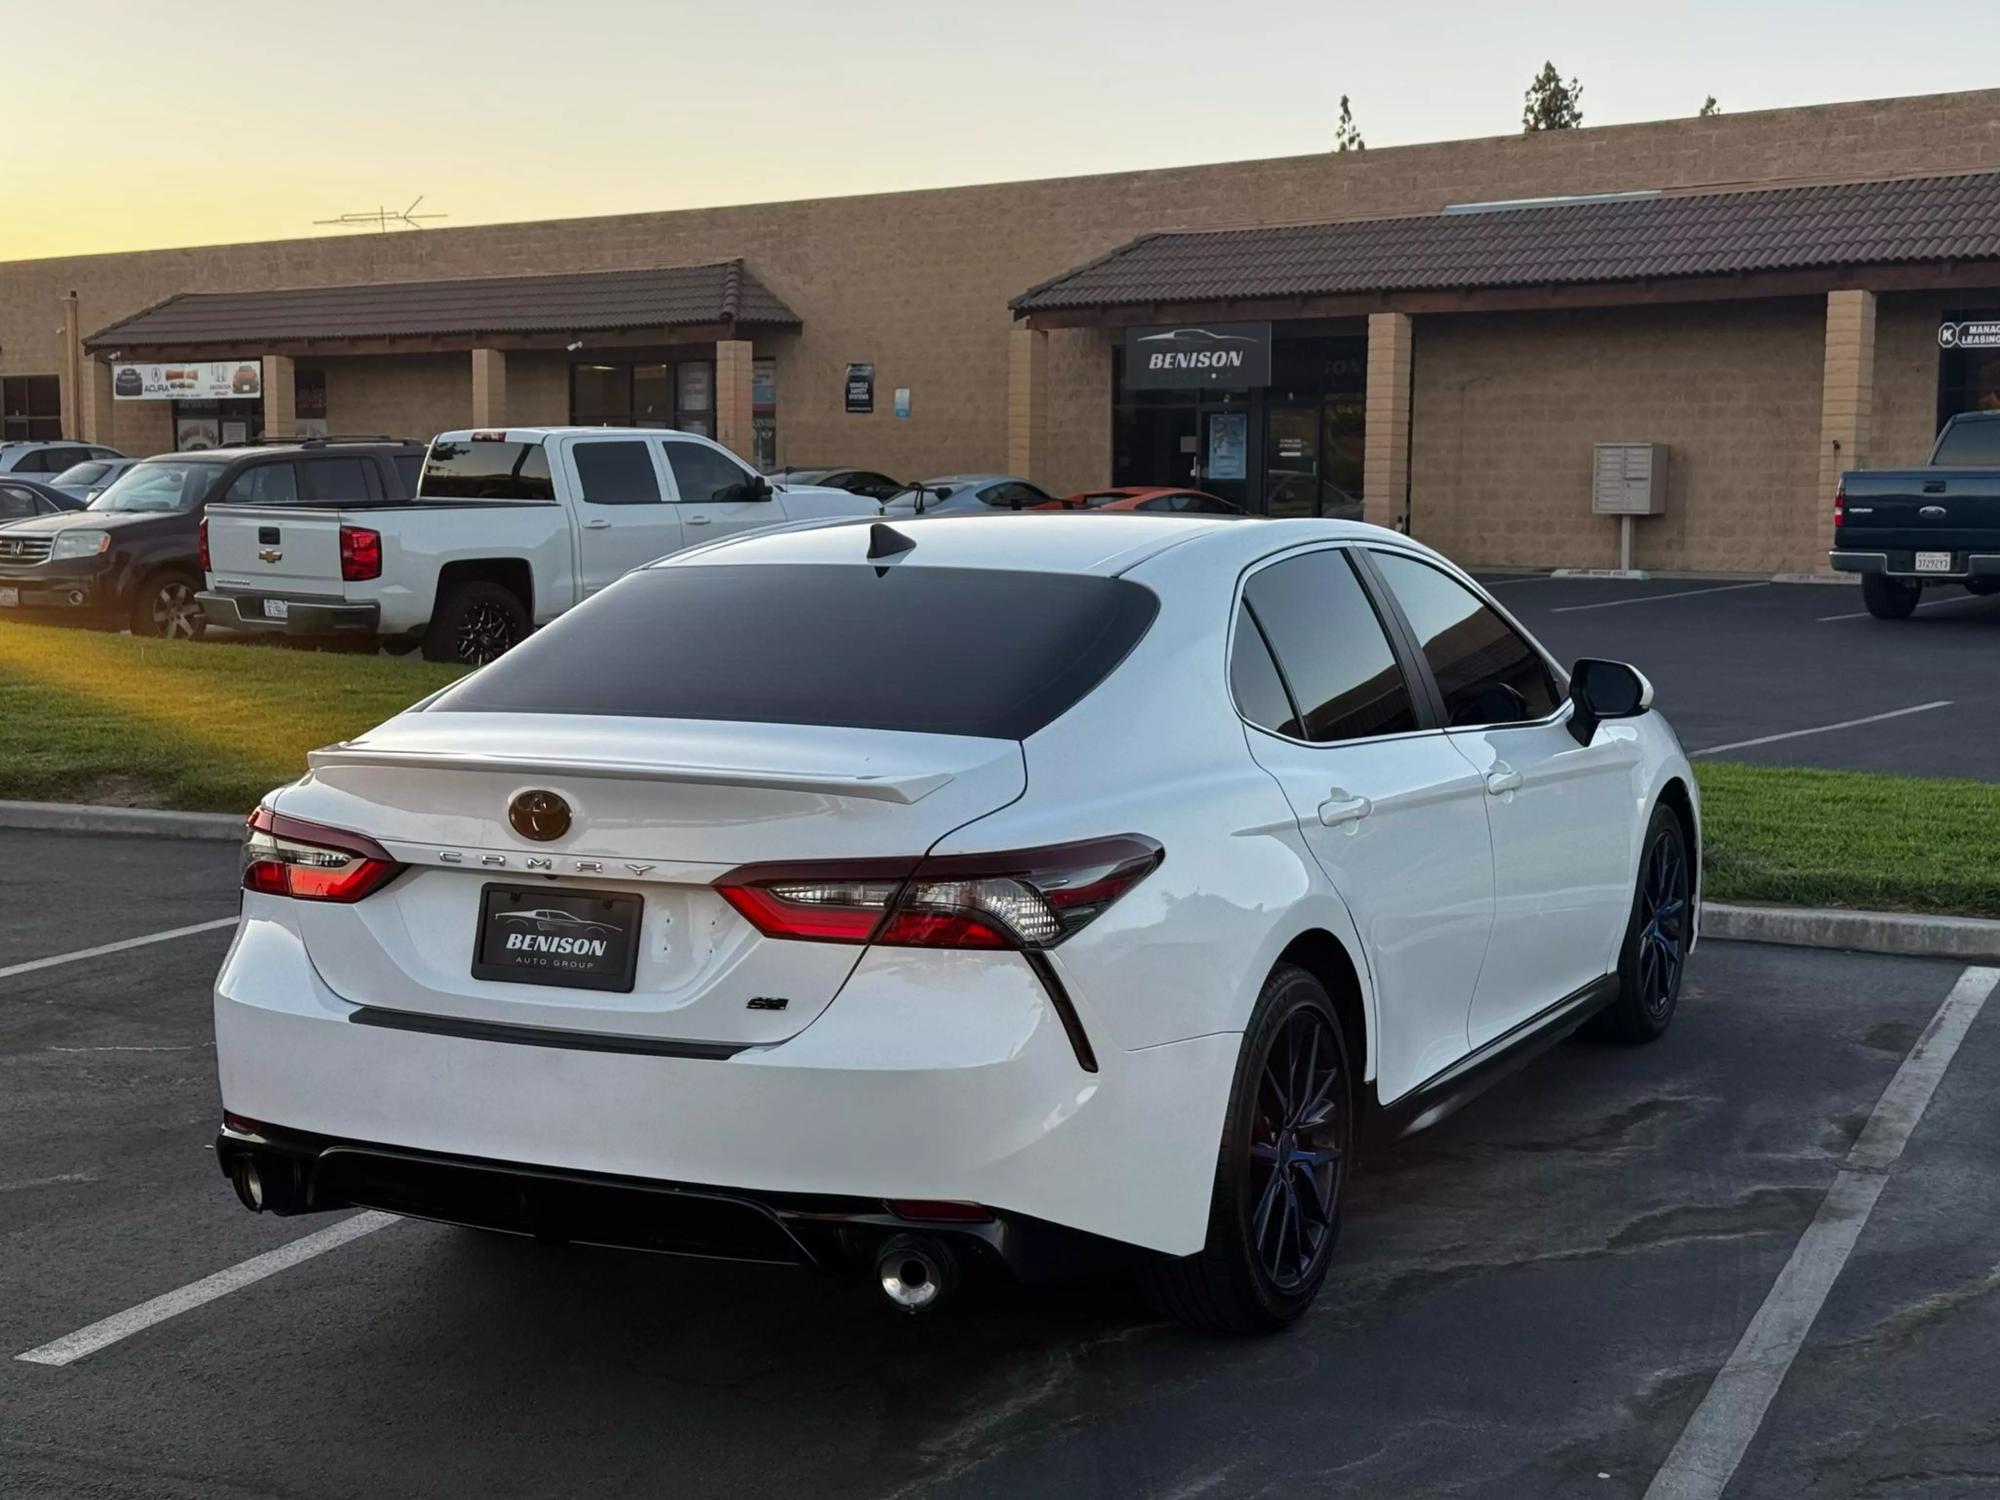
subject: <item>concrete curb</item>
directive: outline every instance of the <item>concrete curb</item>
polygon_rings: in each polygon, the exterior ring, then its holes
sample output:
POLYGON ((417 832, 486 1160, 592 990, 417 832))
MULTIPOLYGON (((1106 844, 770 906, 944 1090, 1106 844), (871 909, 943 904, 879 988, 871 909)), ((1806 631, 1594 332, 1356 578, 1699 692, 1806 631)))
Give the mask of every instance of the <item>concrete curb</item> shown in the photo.
POLYGON ((1702 908, 1701 933, 1708 938, 1970 961, 2000 961, 2000 920, 1902 913, 1719 904, 1705 901, 1702 908))
POLYGON ((243 838, 245 815, 204 813, 45 802, 0 801, 0 828, 121 834, 186 839, 238 842, 243 838))

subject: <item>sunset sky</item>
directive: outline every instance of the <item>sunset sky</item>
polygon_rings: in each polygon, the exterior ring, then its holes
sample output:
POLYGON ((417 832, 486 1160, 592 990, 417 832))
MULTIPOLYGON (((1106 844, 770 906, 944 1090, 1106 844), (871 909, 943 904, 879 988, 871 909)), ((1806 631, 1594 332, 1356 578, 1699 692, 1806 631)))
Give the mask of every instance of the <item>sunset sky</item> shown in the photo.
POLYGON ((0 259, 333 233, 312 221, 423 196, 452 225, 830 195, 1309 152, 1328 148, 1342 92, 1371 147, 1517 131, 1523 90, 1546 56, 1581 81, 1588 125, 1691 115, 1709 92, 1729 111, 2000 85, 1987 48, 1940 44, 1991 30, 1988 3, 1886 6, 1841 0, 1701 0, 1636 7, 1601 3, 1370 5, 1273 0, 1257 5, 1110 0, 691 3, 633 0, 347 0, 335 5, 0 0, 8 121, 0 140, 0 259))

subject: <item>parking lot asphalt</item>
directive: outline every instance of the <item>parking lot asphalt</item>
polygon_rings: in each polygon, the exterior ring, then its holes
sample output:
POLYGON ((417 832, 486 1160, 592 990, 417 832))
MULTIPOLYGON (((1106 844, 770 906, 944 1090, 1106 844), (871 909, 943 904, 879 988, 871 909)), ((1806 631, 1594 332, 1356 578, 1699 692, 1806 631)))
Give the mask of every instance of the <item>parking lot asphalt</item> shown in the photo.
POLYGON ((1897 623, 1869 618, 1855 586, 1718 579, 1617 580, 1492 573, 1482 580, 1565 664, 1585 656, 1608 657, 1636 664, 1655 684, 1657 705, 1669 716, 1691 754, 1740 761, 1988 779, 2000 773, 2000 597, 1974 598, 1955 587, 1928 590, 1916 616, 1897 623))
MULTIPOLYGON (((235 1204, 208 1151, 218 1110, 207 990, 229 936, 218 929, 23 972, 20 963, 230 915, 234 851, 198 844, 10 832, 0 915, 0 1123, 0 1494, 98 1497, 732 1495, 1643 1495, 1779 1275, 1890 1080, 1961 974, 1953 965, 1711 943, 1694 957, 1678 1023, 1662 1044, 1637 1050, 1574 1040, 1356 1176, 1334 1277, 1302 1325, 1267 1341, 1221 1341, 1152 1321, 1121 1282, 984 1287, 928 1320, 893 1316, 861 1279, 549 1247, 403 1220, 233 1289, 61 1366, 17 1356, 340 1221, 251 1216, 235 1204)), ((1975 1495, 2000 1485, 1999 1203, 1990 1190, 1990 1143, 2000 1126, 2000 1002, 1975 1021, 1749 1449, 1728 1495, 1975 1495)))

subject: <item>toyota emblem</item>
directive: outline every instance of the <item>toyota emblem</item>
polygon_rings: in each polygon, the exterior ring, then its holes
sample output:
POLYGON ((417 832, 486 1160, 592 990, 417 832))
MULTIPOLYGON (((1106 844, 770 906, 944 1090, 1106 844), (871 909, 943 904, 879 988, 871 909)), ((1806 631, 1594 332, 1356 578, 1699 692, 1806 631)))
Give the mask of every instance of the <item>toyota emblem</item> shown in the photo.
POLYGON ((516 795, 509 806, 509 821, 514 830, 525 838, 537 841, 551 841, 562 837, 571 827, 571 808, 559 794, 544 790, 529 790, 516 795))

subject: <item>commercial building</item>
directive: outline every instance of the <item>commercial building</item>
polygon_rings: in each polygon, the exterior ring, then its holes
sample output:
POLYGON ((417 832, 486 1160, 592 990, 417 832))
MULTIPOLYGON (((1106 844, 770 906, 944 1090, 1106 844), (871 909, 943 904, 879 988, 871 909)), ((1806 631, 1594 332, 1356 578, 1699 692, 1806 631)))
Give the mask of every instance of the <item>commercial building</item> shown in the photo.
POLYGON ((1834 477, 1841 468, 1920 461, 1943 415, 2000 401, 2000 90, 1251 162, 780 204, 0 264, 0 437, 71 435, 139 452, 305 430, 425 436, 444 427, 573 421, 658 423, 702 430, 763 463, 851 464, 908 475, 1010 469, 1058 492, 1115 482, 1200 483, 1264 512, 1356 514, 1409 529, 1473 565, 1609 566, 1618 561, 1620 504, 1651 511, 1632 528, 1635 566, 1770 573, 1823 568, 1834 477), (1633 482, 1604 464, 1649 464, 1633 482))

